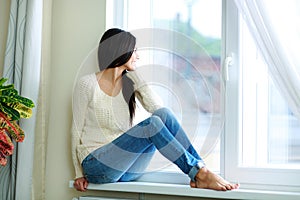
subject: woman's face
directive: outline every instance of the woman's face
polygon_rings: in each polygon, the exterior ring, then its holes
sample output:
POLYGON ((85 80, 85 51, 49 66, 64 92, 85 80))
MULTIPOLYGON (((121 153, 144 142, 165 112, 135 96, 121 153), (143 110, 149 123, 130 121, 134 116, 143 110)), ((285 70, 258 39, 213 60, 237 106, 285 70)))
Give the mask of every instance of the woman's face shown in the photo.
POLYGON ((139 58, 139 56, 137 52, 137 48, 135 48, 131 57, 127 62, 126 64, 125 62, 125 66, 128 71, 134 71, 136 68, 136 62, 139 58))

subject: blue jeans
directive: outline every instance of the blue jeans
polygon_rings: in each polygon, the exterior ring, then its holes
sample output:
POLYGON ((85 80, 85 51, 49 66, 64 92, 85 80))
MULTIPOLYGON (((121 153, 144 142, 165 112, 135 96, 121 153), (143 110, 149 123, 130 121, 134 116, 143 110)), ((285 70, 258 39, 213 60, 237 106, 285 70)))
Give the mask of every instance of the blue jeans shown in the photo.
POLYGON ((143 174, 155 152, 157 150, 165 157, 176 165, 194 181, 194 178, 199 169, 204 166, 204 162, 197 153, 176 118, 170 110, 166 108, 161 108, 154 112, 151 116, 130 129, 112 142, 92 152, 83 160, 82 164, 84 175, 90 183, 109 183, 121 181, 131 181, 137 179, 143 174))

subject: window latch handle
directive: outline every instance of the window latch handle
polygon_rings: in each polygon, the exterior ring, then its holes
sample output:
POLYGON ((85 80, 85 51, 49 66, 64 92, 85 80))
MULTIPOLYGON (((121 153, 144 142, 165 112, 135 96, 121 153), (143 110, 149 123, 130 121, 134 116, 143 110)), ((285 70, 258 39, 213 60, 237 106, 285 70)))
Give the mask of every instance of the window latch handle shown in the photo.
POLYGON ((233 54, 231 53, 230 55, 225 58, 224 65, 224 77, 225 81, 229 81, 229 66, 233 65, 233 54))

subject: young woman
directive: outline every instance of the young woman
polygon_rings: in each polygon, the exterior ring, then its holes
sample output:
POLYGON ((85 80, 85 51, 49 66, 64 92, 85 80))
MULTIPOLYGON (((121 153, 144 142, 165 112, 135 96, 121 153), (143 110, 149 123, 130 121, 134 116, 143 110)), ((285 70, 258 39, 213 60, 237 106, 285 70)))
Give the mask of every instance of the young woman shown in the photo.
POLYGON ((135 48, 136 38, 129 32, 114 28, 106 31, 99 42, 98 55, 99 72, 83 76, 78 82, 74 90, 73 103, 72 148, 72 153, 76 176, 73 186, 80 191, 86 191, 88 183, 106 183, 135 180, 143 174, 156 150, 180 168, 191 179, 190 186, 194 188, 206 188, 216 190, 230 190, 238 188, 238 184, 232 184, 208 170, 190 142, 184 131, 171 111, 167 108, 163 108, 153 92, 134 71, 136 62, 139 58, 135 48), (135 115, 136 98, 140 101, 144 108, 153 115, 133 127, 132 122, 135 115))

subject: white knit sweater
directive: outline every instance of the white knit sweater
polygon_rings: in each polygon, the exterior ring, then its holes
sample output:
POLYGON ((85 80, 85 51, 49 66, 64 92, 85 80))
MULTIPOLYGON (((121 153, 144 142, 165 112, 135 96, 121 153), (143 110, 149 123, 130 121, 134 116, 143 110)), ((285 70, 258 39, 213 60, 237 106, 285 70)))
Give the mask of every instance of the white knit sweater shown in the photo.
MULTIPOLYGON (((75 178, 83 177, 83 174, 81 164, 85 157, 94 150, 112 141, 130 128, 129 123, 129 111, 128 106, 123 97, 122 92, 120 92, 117 96, 113 97, 108 95, 101 90, 98 84, 97 78, 95 73, 86 75, 79 79, 73 91, 73 112, 72 135, 72 152, 73 162, 75 169, 75 178)), ((133 80, 137 98, 139 101, 148 112, 152 113, 157 109, 161 107, 161 102, 159 98, 135 72, 128 72, 128 76, 133 80)))

